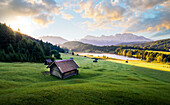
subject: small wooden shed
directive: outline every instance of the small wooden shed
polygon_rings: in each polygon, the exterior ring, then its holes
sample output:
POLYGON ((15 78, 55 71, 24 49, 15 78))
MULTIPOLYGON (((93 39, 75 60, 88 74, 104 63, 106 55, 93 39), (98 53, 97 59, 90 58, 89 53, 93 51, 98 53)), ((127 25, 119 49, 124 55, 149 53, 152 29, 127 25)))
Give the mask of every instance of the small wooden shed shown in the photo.
POLYGON ((79 67, 73 59, 69 59, 65 60, 59 60, 55 61, 50 65, 46 68, 50 68, 50 75, 53 75, 59 78, 64 79, 74 75, 78 75, 78 71, 77 68, 79 68, 79 67))
POLYGON ((93 60, 93 62, 97 62, 97 60, 93 60))
POLYGON ((44 65, 50 65, 52 62, 52 60, 50 59, 46 59, 44 63, 44 65))

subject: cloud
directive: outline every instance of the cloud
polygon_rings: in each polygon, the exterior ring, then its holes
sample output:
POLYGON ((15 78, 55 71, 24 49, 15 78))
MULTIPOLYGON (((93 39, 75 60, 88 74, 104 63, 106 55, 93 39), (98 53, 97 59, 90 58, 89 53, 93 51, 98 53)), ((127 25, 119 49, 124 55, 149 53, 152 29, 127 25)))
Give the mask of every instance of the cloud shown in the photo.
POLYGON ((125 13, 125 9, 122 7, 118 5, 116 5, 110 0, 104 0, 98 4, 96 6, 96 1, 89 0, 89 1, 84 2, 83 0, 80 4, 82 10, 84 10, 84 12, 82 16, 84 17, 82 18, 91 18, 95 20, 101 19, 105 19, 113 21, 114 20, 120 20, 122 18, 124 13, 125 13))
POLYGON ((62 15, 63 18, 67 20, 69 20, 75 17, 71 16, 73 15, 67 14, 63 12, 62 15))
POLYGON ((36 23, 40 24, 44 26, 54 21, 53 20, 54 17, 49 15, 50 14, 40 14, 40 15, 33 17, 33 21, 36 23))
POLYGON ((86 21, 82 23, 84 28, 86 28, 91 31, 99 30, 103 30, 104 28, 104 30, 113 29, 111 27, 106 24, 105 25, 103 24, 107 22, 102 21, 98 23, 94 22, 93 23, 88 21, 86 21))
POLYGON ((170 0, 167 1, 160 5, 166 8, 170 11, 170 0))
POLYGON ((63 9, 63 7, 56 4, 58 3, 54 0, 42 0, 42 4, 45 6, 45 10, 49 13, 51 12, 57 14, 58 15, 61 11, 59 10, 63 9))
POLYGON ((126 9, 117 4, 118 2, 119 1, 114 2, 111 0, 104 0, 98 3, 98 1, 96 0, 82 0, 82 1, 78 3, 78 7, 75 9, 74 10, 75 12, 80 13, 81 13, 82 18, 86 18, 94 20, 93 21, 92 23, 86 22, 88 26, 92 27, 92 26, 100 28, 102 27, 105 28, 103 27, 108 27, 110 23, 114 22, 118 24, 119 23, 115 21, 122 21, 122 20, 126 14, 126 9))
POLYGON ((120 0, 120 2, 125 4, 126 6, 136 10, 141 10, 142 11, 146 9, 150 9, 165 2, 169 0, 120 0))
MULTIPOLYGON (((35 20, 36 19, 46 20, 44 21, 45 22, 38 22, 43 24, 43 25, 47 24, 51 22, 53 18, 50 17, 52 16, 46 15, 42 15, 42 13, 50 14, 54 13, 55 14, 59 14, 62 8, 62 7, 56 4, 58 3, 54 0, 4 0, 0 1, 0 7, 1 5, 0 11, 1 15, 0 16, 0 20, 4 20, 8 18, 9 17, 10 17, 14 18, 18 16, 22 16, 29 17, 35 20), (48 17, 48 19, 46 19, 44 18, 48 17), (46 22, 48 23, 43 23, 46 22)), ((36 21, 37 23, 37 20, 36 21)))
POLYGON ((0 0, 0 13, 1 13, 0 17, 0 21, 1 21, 8 18, 13 18, 14 21, 16 16, 17 17, 27 17, 31 18, 33 22, 40 24, 44 26, 48 24, 53 22, 56 15, 60 16, 65 19, 70 20, 75 17, 81 17, 80 21, 83 21, 82 25, 91 30, 113 30, 116 28, 125 28, 124 32, 145 33, 157 33, 157 35, 159 35, 168 32, 166 31, 170 29, 170 0, 63 0, 59 2, 56 1, 58 0, 0 0), (66 14, 71 10, 80 15, 78 15, 66 14))
POLYGON ((168 30, 162 31, 157 33, 152 36, 152 38, 156 37, 165 36, 170 36, 170 29, 168 30))
POLYGON ((73 9, 77 4, 78 0, 63 0, 63 3, 62 4, 64 5, 65 9, 73 9))
POLYGON ((73 10, 77 13, 81 13, 82 18, 85 18, 92 19, 92 21, 88 21, 84 22, 91 30, 98 29, 108 29, 118 27, 126 27, 125 32, 136 32, 141 33, 139 32, 144 32, 148 33, 168 30, 170 26, 169 25, 169 11, 167 11, 169 7, 169 1, 167 0, 115 0, 114 2, 111 0, 103 0, 100 2, 96 0, 83 0, 78 3, 78 6, 73 10), (146 14, 147 10, 149 10, 153 11, 152 15, 156 15, 154 17, 150 16, 149 15, 151 15, 147 13, 146 14), (163 7, 156 9, 153 7, 157 7, 155 6, 163 6, 163 7), (148 16, 148 17, 143 15, 147 14, 148 16))
POLYGON ((167 10, 169 9, 163 8, 158 11, 160 12, 154 15, 156 16, 152 17, 148 17, 148 18, 143 17, 143 14, 137 18, 135 18, 130 21, 131 23, 131 25, 124 31, 127 32, 136 32, 141 33, 145 32, 149 33, 158 32, 162 32, 170 29, 170 12, 167 10))

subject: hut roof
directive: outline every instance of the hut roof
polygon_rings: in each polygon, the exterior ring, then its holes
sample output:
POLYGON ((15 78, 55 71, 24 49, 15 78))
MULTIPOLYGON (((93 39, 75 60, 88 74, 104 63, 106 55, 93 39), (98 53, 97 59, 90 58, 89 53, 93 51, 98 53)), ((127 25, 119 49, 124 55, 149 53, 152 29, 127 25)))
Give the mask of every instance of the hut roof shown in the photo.
POLYGON ((60 71, 63 73, 79 68, 79 67, 75 62, 73 59, 68 59, 66 60, 59 60, 55 61, 50 65, 46 68, 48 68, 54 64, 58 66, 57 67, 61 70, 60 71))
POLYGON ((52 60, 50 59, 46 59, 47 62, 52 62, 52 60))

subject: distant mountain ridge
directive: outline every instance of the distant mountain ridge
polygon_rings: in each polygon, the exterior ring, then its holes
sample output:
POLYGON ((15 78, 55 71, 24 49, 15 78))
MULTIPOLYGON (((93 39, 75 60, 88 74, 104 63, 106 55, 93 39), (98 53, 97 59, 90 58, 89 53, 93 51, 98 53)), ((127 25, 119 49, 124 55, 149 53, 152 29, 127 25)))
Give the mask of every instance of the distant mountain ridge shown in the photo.
POLYGON ((59 36, 44 36, 37 38, 45 42, 49 42, 53 44, 53 45, 58 44, 56 45, 61 44, 62 44, 68 41, 68 40, 65 39, 59 36))
POLYGON ((116 34, 114 37, 113 35, 107 36, 103 35, 99 37, 95 37, 95 36, 88 35, 81 39, 80 38, 80 42, 91 44, 99 46, 110 45, 118 45, 122 43, 129 44, 131 44, 131 42, 135 43, 148 42, 153 41, 150 39, 146 38, 143 36, 139 36, 129 33, 125 33, 123 34, 116 34))
MULTIPOLYGON (((143 37, 145 36, 139 36, 129 33, 125 33, 123 34, 119 34, 107 36, 103 35, 98 37, 94 36, 88 35, 83 38, 77 41, 85 43, 99 46, 112 45, 122 45, 137 44, 145 42, 150 42, 153 40, 143 37)), ((69 41, 59 36, 41 36, 43 37, 39 37, 39 39, 44 41, 45 42, 49 42, 55 45, 56 43, 57 45, 60 44, 60 45, 69 41)))
MULTIPOLYGON (((101 53, 99 52, 108 53, 113 53, 113 51, 114 51, 118 48, 124 47, 119 45, 103 46, 98 46, 94 45, 81 42, 77 41, 70 41, 68 42, 67 42, 63 44, 62 43, 62 47, 64 47, 73 50, 71 51, 80 52, 90 52, 101 53)), ((142 49, 146 49, 148 48, 149 50, 164 51, 170 51, 170 37, 169 39, 165 39, 156 41, 148 42, 137 44, 132 44, 125 46, 128 48, 132 49, 136 48, 140 49, 144 50, 142 49)))

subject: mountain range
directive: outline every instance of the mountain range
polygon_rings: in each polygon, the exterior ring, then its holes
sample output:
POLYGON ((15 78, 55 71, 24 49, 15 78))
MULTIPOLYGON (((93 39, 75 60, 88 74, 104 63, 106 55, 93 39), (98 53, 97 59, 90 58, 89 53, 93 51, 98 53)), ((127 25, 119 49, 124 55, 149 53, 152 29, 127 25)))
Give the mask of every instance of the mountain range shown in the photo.
POLYGON ((69 41, 59 36, 44 36, 37 38, 45 42, 49 42, 53 44, 53 45, 58 44, 56 45, 61 44, 62 44, 66 42, 67 42, 69 41))
POLYGON ((136 43, 147 42, 153 41, 150 39, 146 38, 143 36, 139 36, 129 33, 125 33, 123 34, 117 34, 113 36, 114 35, 107 36, 103 35, 99 37, 95 37, 95 36, 88 35, 80 40, 80 42, 91 44, 99 46, 108 45, 120 45, 118 44, 122 45, 122 43, 125 44, 130 44, 134 43, 132 44, 136 43))
MULTIPOLYGON (((125 33, 123 34, 119 34, 107 36, 103 35, 99 37, 91 36, 93 35, 88 35, 83 38, 77 41, 85 43, 99 46, 112 45, 123 45, 134 44, 138 44, 144 42, 149 42, 153 40, 146 38, 143 36, 139 36, 129 33, 125 33)), ((67 42, 69 41, 59 36, 43 36, 38 39, 41 39, 44 41, 47 41, 53 44, 62 44, 66 42, 67 42)))

